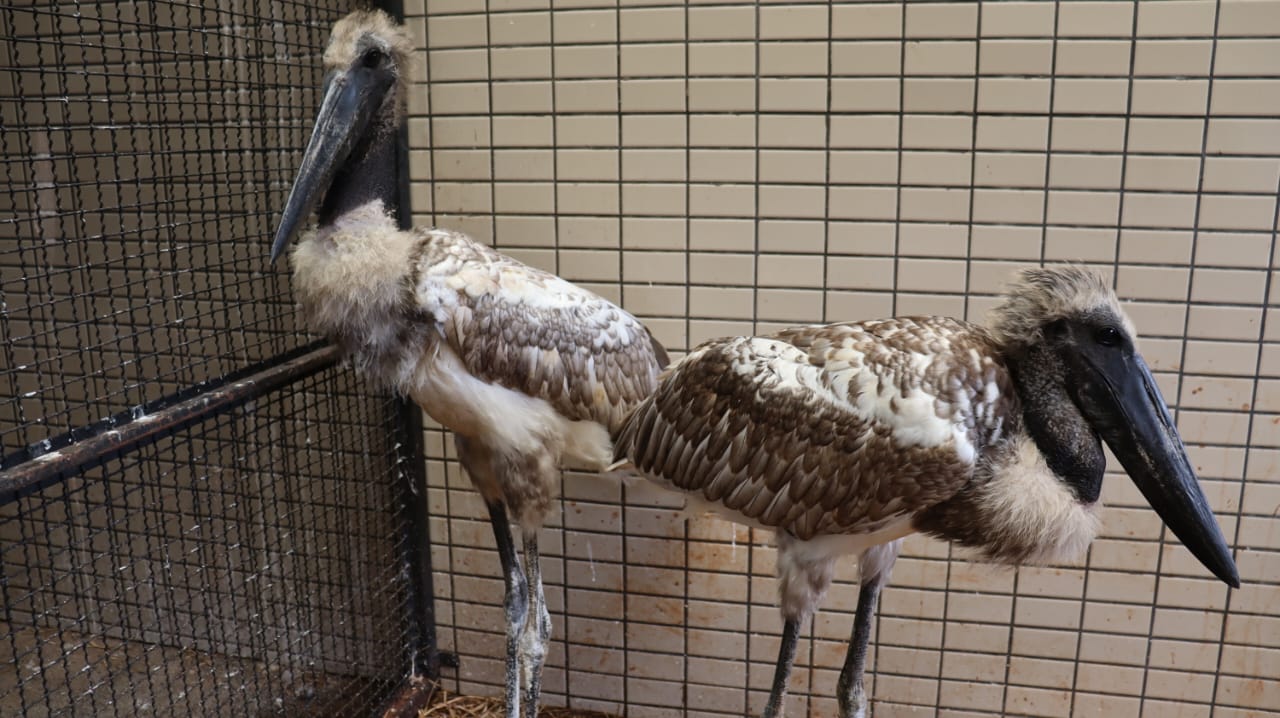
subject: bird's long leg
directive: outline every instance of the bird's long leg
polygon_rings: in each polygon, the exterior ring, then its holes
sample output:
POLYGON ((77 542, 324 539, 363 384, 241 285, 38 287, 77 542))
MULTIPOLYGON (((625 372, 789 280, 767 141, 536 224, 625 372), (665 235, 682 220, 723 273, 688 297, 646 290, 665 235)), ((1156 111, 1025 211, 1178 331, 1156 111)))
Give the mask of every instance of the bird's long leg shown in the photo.
POLYGON ((538 711, 543 669, 547 652, 551 629, 550 615, 546 607, 540 568, 540 557, 536 532, 525 532, 524 537, 524 552, 525 568, 530 597, 526 626, 520 644, 524 690, 524 718, 536 718, 538 711))
POLYGON ((520 718, 520 682, 519 643, 526 627, 529 599, 528 585, 516 552, 505 505, 500 501, 487 503, 504 577, 505 594, 504 605, 506 624, 506 637, 505 718, 520 718))
POLYGON ((853 629, 844 665, 839 677, 837 691, 840 718, 867 718, 867 702, 863 681, 866 658, 872 623, 881 589, 887 584, 891 571, 901 547, 901 539, 868 549, 859 558, 861 585, 853 629))
POLYGON ((809 620, 832 580, 835 562, 833 557, 814 554, 803 549, 807 545, 786 532, 778 532, 775 537, 778 546, 777 563, 780 606, 784 622, 782 639, 769 698, 762 718, 778 718, 783 714, 788 680, 793 667, 800 626, 809 620))
POLYGON ((797 646, 799 629, 801 621, 797 618, 789 618, 784 620, 783 632, 770 695, 761 718, 778 718, 783 715, 783 702, 786 696, 787 683, 793 666, 797 646))

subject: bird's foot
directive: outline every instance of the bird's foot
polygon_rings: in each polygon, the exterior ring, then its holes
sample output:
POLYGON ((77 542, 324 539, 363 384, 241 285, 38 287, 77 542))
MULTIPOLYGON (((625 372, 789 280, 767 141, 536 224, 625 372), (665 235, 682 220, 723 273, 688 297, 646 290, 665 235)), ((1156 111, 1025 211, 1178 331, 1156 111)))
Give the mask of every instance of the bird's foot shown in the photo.
POLYGON ((839 696, 839 712, 840 718, 869 718, 868 703, 861 681, 859 681, 852 691, 839 696))
POLYGON ((520 670, 523 687, 523 718, 537 718, 542 681, 542 675, 548 648, 550 632, 550 618, 543 605, 541 610, 527 622, 526 627, 519 641, 520 670))
POLYGON ((505 718, 521 718, 521 680, 527 661, 523 650, 525 641, 524 637, 530 632, 527 619, 528 595, 527 587, 521 574, 515 574, 516 578, 508 588, 504 605, 507 623, 505 681, 505 697, 506 701, 505 718))

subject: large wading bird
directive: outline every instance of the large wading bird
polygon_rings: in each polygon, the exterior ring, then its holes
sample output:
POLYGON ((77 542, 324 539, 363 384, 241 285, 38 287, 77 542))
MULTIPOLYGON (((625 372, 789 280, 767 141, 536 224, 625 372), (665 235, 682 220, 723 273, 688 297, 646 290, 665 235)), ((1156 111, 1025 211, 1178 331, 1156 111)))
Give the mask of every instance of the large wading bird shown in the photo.
POLYGON ((918 531, 975 549, 982 558, 1011 565, 1077 559, 1097 533, 1105 441, 1152 507, 1187 548, 1219 579, 1238 588, 1238 572, 1153 378, 1135 346, 1134 330, 1107 284, 1085 269, 1066 267, 1025 271, 996 310, 990 328, 947 318, 916 317, 793 328, 770 336, 732 338, 705 343, 664 373, 657 391, 630 416, 614 444, 618 461, 689 497, 690 505, 776 532, 783 637, 765 717, 780 716, 801 622, 809 617, 832 580, 834 561, 845 554, 860 554, 861 588, 850 645, 837 687, 842 717, 866 715, 863 670, 873 612, 905 536, 918 531))
POLYGON ((287 247, 309 215, 318 208, 318 225, 292 249, 294 288, 306 325, 339 343, 368 377, 411 398, 438 422, 454 432, 458 456, 487 505, 505 580, 507 717, 535 716, 550 626, 540 578, 537 533, 557 496, 562 465, 598 471, 612 462, 611 436, 634 406, 652 391, 667 355, 636 318, 602 298, 554 276, 522 264, 456 232, 439 229, 400 230, 393 216, 397 192, 395 157, 398 132, 403 119, 410 45, 407 34, 381 11, 357 11, 335 24, 323 59, 326 72, 322 103, 272 246, 272 261, 287 247), (514 547, 510 521, 517 525, 523 537, 524 569, 514 547))

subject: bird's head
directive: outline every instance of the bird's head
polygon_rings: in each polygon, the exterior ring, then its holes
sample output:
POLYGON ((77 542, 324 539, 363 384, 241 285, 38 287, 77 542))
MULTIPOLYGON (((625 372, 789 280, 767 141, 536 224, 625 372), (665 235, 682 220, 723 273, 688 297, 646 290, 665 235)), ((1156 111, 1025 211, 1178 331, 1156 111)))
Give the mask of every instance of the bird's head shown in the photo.
POLYGON ((1059 382, 1092 430, 1107 444, 1146 499, 1183 544, 1215 575, 1231 586, 1239 586, 1237 569, 1158 387, 1135 344, 1135 332, 1109 285, 1099 276, 1075 265, 1026 270, 1007 293, 1003 303, 994 310, 993 332, 1010 356, 1036 356, 1023 370, 1041 373, 1031 383, 1059 382))
POLYGON ((325 73, 322 99, 315 124, 273 242, 271 256, 273 263, 325 196, 341 168, 368 151, 374 140, 396 133, 404 113, 411 42, 406 31, 385 13, 378 10, 358 10, 339 20, 334 26, 323 56, 325 73))

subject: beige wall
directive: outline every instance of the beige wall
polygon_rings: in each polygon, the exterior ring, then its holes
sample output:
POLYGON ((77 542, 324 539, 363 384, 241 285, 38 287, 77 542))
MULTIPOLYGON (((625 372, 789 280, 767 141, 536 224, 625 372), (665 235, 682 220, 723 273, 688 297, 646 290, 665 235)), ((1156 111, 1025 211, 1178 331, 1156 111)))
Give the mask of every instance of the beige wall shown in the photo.
MULTIPOLYGON (((416 220, 460 229, 623 303, 678 354, 704 339, 791 324, 912 313, 942 313, 980 320, 1013 268, 1043 261, 1083 260, 1114 276, 1238 558, 1245 586, 1230 594, 1169 537, 1128 481, 1116 475, 1105 484, 1105 532, 1082 565, 1008 571, 967 563, 938 541, 912 538, 884 596, 873 655, 875 715, 1280 716, 1280 322, 1275 314, 1276 198, 1280 166, 1280 2, 834 3, 636 2, 505 0, 418 0, 407 3, 422 59, 410 117, 416 220)), ((704 518, 684 524, 651 488, 614 486, 571 474, 566 480, 563 517, 543 533, 555 632, 546 700, 640 715, 739 715, 762 707, 778 641, 770 537, 704 518)), ((501 680, 501 586, 489 528, 443 433, 431 430, 428 444, 441 644, 461 654, 460 689, 493 695, 501 680)), ((854 606, 856 567, 848 565, 801 644, 789 715, 834 715, 834 686, 854 606)))

